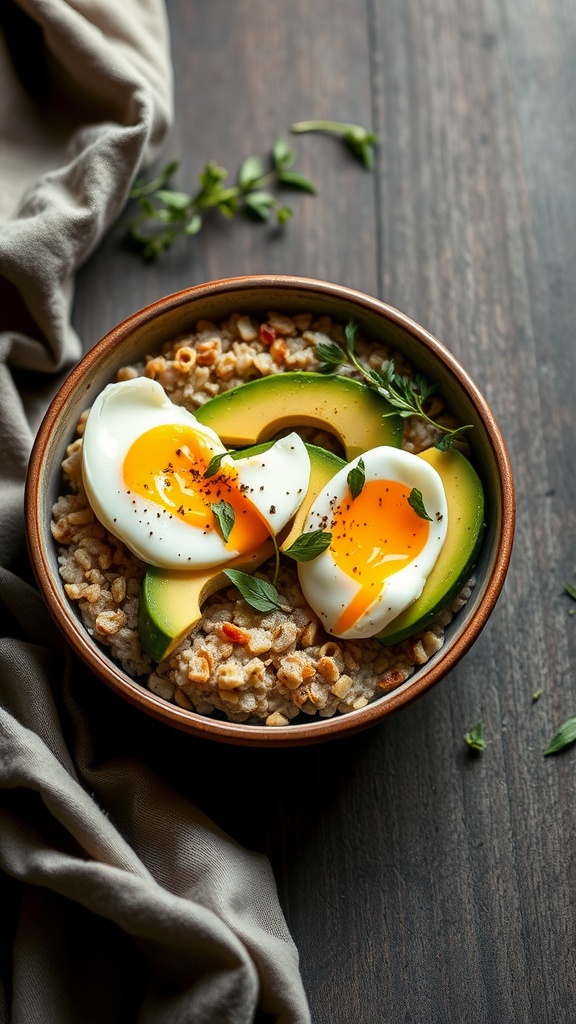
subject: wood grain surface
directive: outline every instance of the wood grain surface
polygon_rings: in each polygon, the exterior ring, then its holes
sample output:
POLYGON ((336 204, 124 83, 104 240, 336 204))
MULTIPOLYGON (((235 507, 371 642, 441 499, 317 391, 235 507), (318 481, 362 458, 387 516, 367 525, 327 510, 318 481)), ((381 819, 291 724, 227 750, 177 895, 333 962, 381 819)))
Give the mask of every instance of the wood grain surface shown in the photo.
POLYGON ((301 169, 318 183, 318 195, 293 194, 294 219, 284 229, 214 218, 197 237, 181 243, 155 263, 146 266, 124 244, 122 227, 116 226, 79 274, 74 319, 86 347, 135 310, 161 296, 205 280, 246 273, 297 273, 346 283, 394 304, 439 337, 469 370, 492 406, 513 459, 519 517, 512 565, 499 603, 480 639, 454 672, 428 695, 368 733, 319 747, 275 752, 225 747, 168 732, 150 720, 131 730, 134 712, 95 686, 94 712, 111 716, 110 750, 134 749, 244 845, 270 856, 284 912, 299 950, 314 1023, 572 1024, 575 1020, 576 749, 545 758, 542 750, 563 719, 576 714, 576 606, 563 591, 563 581, 576 582, 575 288, 576 284, 576 14, 572 0, 244 0, 168 0, 175 72, 176 124, 160 160, 180 159, 177 185, 189 191, 207 158, 235 172, 246 155, 265 153, 293 121, 315 117, 354 121, 374 128, 381 136, 374 173, 364 170, 335 139, 317 135, 290 137, 301 169), (473 757, 462 737, 477 720, 483 721, 489 746, 473 757))

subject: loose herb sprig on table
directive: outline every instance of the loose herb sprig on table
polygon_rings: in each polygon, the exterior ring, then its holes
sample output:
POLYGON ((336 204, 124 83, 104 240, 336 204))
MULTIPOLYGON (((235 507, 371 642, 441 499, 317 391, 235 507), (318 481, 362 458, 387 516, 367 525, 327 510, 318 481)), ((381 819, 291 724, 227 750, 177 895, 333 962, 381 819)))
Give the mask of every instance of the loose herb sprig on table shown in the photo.
POLYGON ((278 136, 272 149, 269 169, 265 170, 263 161, 257 156, 248 157, 240 167, 235 184, 227 186, 228 170, 208 160, 199 176, 199 188, 192 194, 166 187, 180 165, 176 160, 171 162, 149 183, 137 182, 130 192, 130 198, 139 202, 140 212, 127 221, 129 237, 141 247, 145 259, 152 259, 168 248, 180 237, 196 235, 203 227, 205 214, 216 209, 227 218, 248 213, 266 222, 274 213, 278 224, 285 224, 293 214, 291 208, 283 204, 269 188, 296 189, 314 194, 317 188, 311 178, 294 170, 295 155, 283 137, 278 136))
POLYGON ((293 123, 290 130, 294 133, 320 132, 335 134, 350 148, 352 152, 368 170, 372 170, 375 162, 374 144, 379 141, 378 135, 359 125, 350 123, 326 120, 308 120, 300 122, 293 123))
POLYGON ((464 740, 470 749, 480 752, 486 748, 486 741, 484 735, 484 730, 482 722, 480 721, 473 725, 470 729, 464 736, 464 740))
POLYGON ((369 386, 381 394, 392 406, 393 412, 384 415, 398 414, 402 418, 416 416, 424 420, 440 431, 442 435, 435 446, 440 450, 447 451, 472 425, 467 425, 451 430, 429 417, 424 408, 426 401, 437 389, 437 384, 429 381, 423 374, 417 373, 413 379, 396 372, 393 358, 383 363, 380 371, 365 368, 355 355, 355 342, 358 326, 354 321, 349 321, 345 327, 346 349, 334 342, 317 345, 317 352, 322 372, 333 372, 341 365, 351 365, 357 370, 369 386))
MULTIPOLYGON (((282 135, 278 135, 271 150, 268 171, 259 156, 250 156, 241 164, 235 185, 226 184, 229 172, 210 159, 198 177, 200 187, 192 194, 167 187, 179 167, 179 161, 170 161, 157 176, 149 182, 137 181, 129 194, 130 199, 138 202, 141 211, 126 222, 129 238, 140 248, 145 259, 152 260, 173 245, 178 238, 197 235, 204 225, 206 215, 216 210, 228 219, 247 214, 266 222, 273 216, 280 227, 290 220, 293 210, 281 201, 274 190, 294 189, 313 194, 317 191, 315 183, 307 176, 293 169, 296 156, 282 135)), ((374 167, 374 147, 378 136, 361 126, 342 122, 308 121, 291 125, 292 132, 328 131, 336 134, 367 169, 374 167)))

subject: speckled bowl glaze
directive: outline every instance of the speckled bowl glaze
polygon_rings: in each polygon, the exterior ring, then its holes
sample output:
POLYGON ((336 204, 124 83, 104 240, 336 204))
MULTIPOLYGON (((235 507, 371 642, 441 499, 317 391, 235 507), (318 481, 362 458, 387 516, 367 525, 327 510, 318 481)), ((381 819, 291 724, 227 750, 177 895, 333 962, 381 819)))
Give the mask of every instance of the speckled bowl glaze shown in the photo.
POLYGON ((30 460, 26 492, 26 523, 30 557, 39 587, 55 621, 71 646, 97 677, 121 697, 167 725, 207 739, 247 746, 296 746, 336 739, 371 727, 427 691, 450 672, 475 641, 490 617, 503 586, 512 550, 515 510, 513 479, 505 445, 490 408, 467 372, 438 340, 404 314, 374 298, 340 285, 313 279, 284 276, 247 276, 205 283, 168 296, 133 314, 94 346, 70 374, 55 397, 41 425, 30 460), (308 719, 301 724, 273 727, 239 724, 207 717, 166 702, 126 675, 90 637, 65 592, 58 571, 56 546, 50 532, 51 507, 61 490, 61 463, 81 412, 90 405, 106 384, 114 380, 117 369, 159 349, 164 341, 192 328, 199 319, 219 321, 234 311, 255 313, 272 309, 289 313, 309 311, 328 315, 343 323, 355 318, 364 336, 402 351, 414 366, 439 383, 441 393, 460 422, 470 424, 471 457, 484 485, 486 504, 486 531, 476 572, 477 584, 468 603, 447 628, 444 646, 405 683, 359 710, 325 719, 308 719))

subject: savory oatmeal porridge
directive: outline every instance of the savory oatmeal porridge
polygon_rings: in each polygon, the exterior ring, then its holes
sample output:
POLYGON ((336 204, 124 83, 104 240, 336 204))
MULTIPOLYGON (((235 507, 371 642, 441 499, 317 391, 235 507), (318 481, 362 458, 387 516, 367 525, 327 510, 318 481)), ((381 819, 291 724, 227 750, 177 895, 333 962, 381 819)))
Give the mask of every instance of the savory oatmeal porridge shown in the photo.
MULTIPOLYGON (((384 646, 377 638, 342 639, 327 632, 303 595, 295 563, 283 559, 274 582, 283 604, 266 612, 254 610, 231 582, 205 600, 200 619, 172 653, 156 664, 144 648, 138 630, 139 601, 146 565, 95 517, 83 484, 81 452, 88 409, 78 422, 78 437, 69 445, 63 465, 65 492, 54 504, 52 528, 66 594, 77 605, 89 634, 104 646, 129 675, 166 700, 203 715, 220 714, 233 721, 272 726, 286 725, 301 713, 325 717, 357 710, 404 682, 443 645, 446 626, 469 598, 474 579, 469 580, 454 601, 420 632, 393 646, 384 646)), ((305 314, 290 316, 272 311, 263 317, 236 313, 219 324, 199 320, 194 331, 167 342, 159 353, 152 353, 141 363, 122 367, 116 380, 127 381, 142 377, 158 381, 173 403, 194 412, 217 395, 253 380, 291 371, 319 372, 318 346, 344 342, 344 327, 328 318, 305 314)), ((415 415, 402 420, 402 450, 417 454, 435 444, 441 434, 415 415)), ((412 370, 400 354, 357 338, 356 354, 366 367, 378 370, 392 356, 398 372, 411 376, 412 370)), ((338 452, 338 443, 331 433, 312 426, 297 429, 305 442, 338 452)), ((448 428, 457 426, 439 398, 433 395, 428 404, 435 420, 448 428)), ((276 570, 274 558, 258 567, 256 576, 272 581, 276 570)), ((337 373, 355 377, 354 368, 342 367, 337 373)))

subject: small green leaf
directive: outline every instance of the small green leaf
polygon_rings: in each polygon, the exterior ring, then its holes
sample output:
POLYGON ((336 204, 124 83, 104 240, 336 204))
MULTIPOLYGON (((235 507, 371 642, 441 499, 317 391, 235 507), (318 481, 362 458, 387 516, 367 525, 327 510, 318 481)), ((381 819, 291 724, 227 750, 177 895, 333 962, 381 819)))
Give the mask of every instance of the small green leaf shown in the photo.
POLYGON ((317 190, 315 183, 308 177, 296 171, 282 169, 278 171, 278 181, 284 186, 296 188, 306 191, 312 194, 316 194, 317 190))
POLYGON ((285 140, 282 136, 278 136, 275 141, 272 153, 274 165, 277 171, 284 170, 291 166, 294 162, 295 156, 285 140))
POLYGON ((211 509, 217 521, 223 538, 226 542, 229 540, 230 534, 234 526, 235 518, 235 513, 231 504, 224 500, 219 501, 221 502, 211 504, 211 509))
POLYGON ((188 235, 194 235, 198 233, 201 229, 202 225, 202 218, 196 213, 187 223, 184 228, 184 233, 188 235))
POLYGON ((532 701, 534 702, 538 701, 543 692, 544 691, 540 688, 535 691, 532 695, 532 701))
POLYGON ((272 584, 265 580, 235 569, 225 569, 224 573, 238 589, 247 603, 257 611, 266 612, 285 609, 286 607, 276 589, 272 584))
POLYGON ((544 752, 544 756, 555 754, 576 741, 576 716, 566 720, 552 738, 544 752))
POLYGON ((132 188, 130 194, 130 199, 139 199, 144 196, 149 195, 162 188, 179 168, 179 162, 175 160, 168 163, 155 178, 148 182, 138 180, 132 188))
POLYGON ((360 457, 355 467, 350 470, 347 476, 347 482, 351 493, 352 499, 355 499, 361 492, 364 486, 365 480, 365 465, 363 459, 360 457))
POLYGON ((225 451, 216 453, 210 460, 203 474, 204 479, 214 476, 220 469, 221 463, 225 456, 230 453, 226 450, 225 451))
POLYGON ((347 345, 347 351, 350 356, 354 353, 355 341, 358 328, 358 324, 354 321, 349 321, 345 326, 345 334, 347 345))
POLYGON ((337 367, 346 361, 346 355, 340 346, 334 342, 328 344, 324 343, 319 343, 316 347, 316 351, 319 361, 325 365, 337 367))
POLYGON ((284 206, 282 206, 277 209, 276 215, 278 224, 283 225, 291 219, 293 212, 291 208, 284 206))
POLYGON ((456 441, 460 440, 463 434, 468 430, 472 429, 472 425, 466 425, 456 428, 455 430, 444 433, 435 445, 436 449, 443 451, 447 451, 456 441))
POLYGON ((263 220, 269 219, 270 213, 276 202, 275 197, 269 193, 261 191, 246 194, 244 201, 249 210, 263 220))
POLYGON ((155 194, 155 198, 166 205, 170 209, 180 211, 187 208, 191 201, 191 197, 187 194, 183 192, 160 189, 155 194))
POLYGON ((474 750, 481 751, 485 749, 486 745, 486 741, 484 737, 484 730, 481 722, 477 722, 464 736, 464 740, 469 747, 474 750))
POLYGON ((253 156, 246 159, 239 170, 238 179, 239 185, 243 188, 249 188, 263 176, 264 170, 262 162, 258 156, 253 156))
POLYGON ((421 491, 413 487, 408 497, 408 502, 409 504, 420 518, 430 521, 432 521, 432 517, 427 512, 424 505, 421 491))
POLYGON ((204 193, 212 192, 214 188, 227 178, 229 172, 224 168, 219 166, 213 161, 208 161, 199 175, 198 178, 204 193))
POLYGON ((563 583, 564 590, 572 599, 576 601, 576 586, 567 582, 563 583))
POLYGON ((296 561, 301 562, 311 561, 329 547, 332 539, 332 534, 327 531, 317 530, 301 534, 291 546, 282 553, 296 561))

